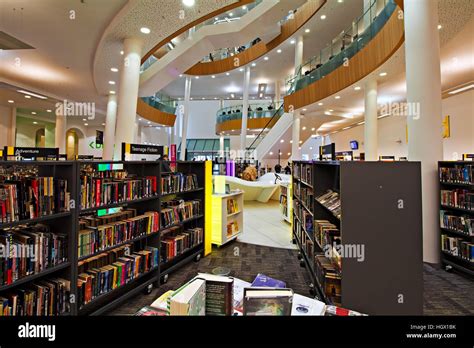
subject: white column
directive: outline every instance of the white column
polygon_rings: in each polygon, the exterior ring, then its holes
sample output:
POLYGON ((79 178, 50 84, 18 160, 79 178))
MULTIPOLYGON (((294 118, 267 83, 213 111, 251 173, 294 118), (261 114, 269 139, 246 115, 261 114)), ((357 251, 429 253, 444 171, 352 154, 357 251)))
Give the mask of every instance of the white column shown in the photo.
POLYGON ((294 111, 293 114, 292 135, 292 144, 291 159, 294 160, 300 160, 301 158, 301 152, 299 148, 300 146, 299 142, 300 140, 300 111, 294 111))
POLYGON ((243 155, 246 148, 247 125, 248 117, 249 95, 250 73, 250 67, 246 66, 244 74, 243 97, 243 108, 242 112, 241 133, 241 150, 243 155))
POLYGON ((404 5, 406 73, 407 95, 407 101, 412 110, 419 110, 408 116, 408 157, 410 161, 421 161, 423 222, 423 258, 425 262, 434 263, 439 263, 440 246, 439 229, 439 193, 437 167, 437 161, 443 160, 443 148, 441 130, 442 115, 439 35, 437 27, 438 23, 438 1, 432 0, 405 0, 404 5))
POLYGON ((369 79, 365 84, 365 111, 364 118, 365 122, 364 127, 364 138, 365 160, 368 161, 378 161, 378 137, 377 98, 377 81, 374 79, 369 79))
POLYGON ((11 107, 10 110, 10 118, 9 127, 7 135, 7 146, 13 146, 13 148, 16 144, 16 114, 17 108, 15 107, 11 107))
MULTIPOLYGON (((106 116, 104 136, 104 143, 103 154, 102 156, 104 160, 113 160, 115 137, 116 122, 117 112, 117 95, 109 94, 108 98, 106 116)), ((119 146, 118 144, 115 146, 119 146)))
POLYGON ((186 151, 187 133, 189 113, 190 105, 190 101, 191 89, 192 81, 190 76, 186 76, 185 85, 185 95, 184 100, 182 128, 181 141, 181 145, 180 160, 186 160, 186 151))
POLYGON ((66 133, 67 129, 66 118, 60 110, 57 110, 56 113, 55 135, 55 148, 59 148, 59 153, 62 154, 66 154, 66 133))
POLYGON ((299 66, 303 64, 303 36, 301 35, 297 37, 297 40, 295 46, 295 71, 297 70, 299 66))
POLYGON ((118 99, 118 110, 116 128, 114 159, 121 160, 122 143, 132 143, 134 139, 135 123, 139 85, 142 45, 142 41, 136 38, 124 39, 124 61, 121 68, 120 75, 120 81, 118 99))
POLYGON ((275 108, 276 110, 279 102, 280 102, 281 98, 281 81, 279 80, 278 79, 275 83, 275 108))

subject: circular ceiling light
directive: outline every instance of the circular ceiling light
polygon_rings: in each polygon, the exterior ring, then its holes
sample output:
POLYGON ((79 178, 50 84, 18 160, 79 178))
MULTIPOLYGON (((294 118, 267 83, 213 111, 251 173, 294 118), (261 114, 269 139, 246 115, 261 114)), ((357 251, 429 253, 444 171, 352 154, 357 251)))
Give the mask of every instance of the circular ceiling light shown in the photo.
POLYGON ((49 113, 51 113, 53 111, 50 109, 45 110, 49 113))
POLYGON ((326 19, 326 15, 321 15, 320 19, 321 17, 321 20, 325 20, 326 19))
POLYGON ((116 94, 116 92, 112 90, 113 91, 109 91, 110 94, 112 95, 116 94))
POLYGON ((226 72, 226 76, 229 76, 231 74, 228 72, 226 72))
POLYGON ((112 67, 110 70, 113 72, 118 72, 118 68, 112 67))
POLYGON ((31 112, 32 115, 36 115, 37 113, 33 111, 34 112, 31 112))
POLYGON ((195 5, 195 0, 182 0, 183 5, 187 7, 191 7, 195 5))
POLYGON ((385 72, 383 72, 378 75, 382 77, 383 77, 387 75, 387 73, 385 72))
POLYGON ((115 85, 115 81, 109 81, 108 83, 111 85, 115 85))
POLYGON ((309 33, 310 31, 310 29, 305 29, 305 33, 309 33))
POLYGON ((251 66, 254 67, 256 66, 256 63, 252 63, 251 66))
POLYGON ((8 103, 14 103, 14 101, 12 100, 8 100, 8 103))
POLYGON ((281 53, 282 51, 283 50, 279 49, 278 48, 277 53, 281 53))
POLYGON ((321 102, 317 104, 320 106, 323 106, 323 103, 321 102))
POLYGON ((296 42, 293 38, 290 42, 290 44, 295 44, 296 42))
POLYGON ((361 87, 359 86, 357 86, 353 89, 357 91, 361 89, 361 87))
POLYGON ((335 99, 340 99, 342 97, 338 96, 335 96, 335 99))
POLYGON ((32 123, 35 124, 35 125, 39 123, 35 121, 32 123))
POLYGON ((31 99, 31 96, 27 95, 23 96, 27 99, 31 99))
POLYGON ((217 77, 214 75, 210 76, 214 79, 217 77))

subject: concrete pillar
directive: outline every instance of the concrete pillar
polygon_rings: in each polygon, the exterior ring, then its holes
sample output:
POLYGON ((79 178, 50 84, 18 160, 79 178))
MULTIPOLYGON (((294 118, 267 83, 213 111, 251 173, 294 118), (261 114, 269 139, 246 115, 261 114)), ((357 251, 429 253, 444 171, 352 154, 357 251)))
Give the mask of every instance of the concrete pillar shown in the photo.
POLYGON ((10 108, 10 112, 9 119, 10 119, 8 132, 7 133, 7 146, 13 146, 13 148, 16 144, 16 115, 17 109, 16 107, 12 107, 10 108))
POLYGON ((141 61, 142 41, 136 38, 124 39, 124 61, 120 73, 120 81, 118 99, 118 109, 116 126, 116 130, 114 155, 114 159, 119 160, 121 157, 122 143, 132 143, 134 139, 135 122, 136 116, 141 61))
POLYGON ((249 95, 250 73, 250 67, 246 66, 244 74, 243 93, 243 108, 242 112, 241 135, 241 150, 243 155, 246 148, 247 125, 248 117, 249 95))
POLYGON ((301 158, 301 152, 299 148, 300 146, 299 142, 300 140, 300 116, 301 116, 299 111, 294 111, 293 114, 292 135, 292 147, 291 156, 292 160, 300 160, 301 158))
MULTIPOLYGON (((114 153, 115 135, 117 112, 117 96, 111 93, 108 97, 106 116, 104 136, 104 141, 103 154, 102 156, 104 160, 112 160, 114 153)), ((117 144, 116 146, 121 146, 121 144, 117 144)))
POLYGON ((191 89, 192 81, 190 76, 186 76, 185 85, 185 93, 184 104, 182 118, 182 126, 181 141, 181 145, 180 160, 184 161, 186 158, 186 152, 187 134, 188 122, 190 105, 190 101, 191 89))
POLYGON ((367 161, 378 161, 378 130, 377 97, 377 82, 374 78, 365 82, 365 111, 364 118, 365 122, 364 127, 364 137, 365 159, 367 161))
POLYGON ((67 127, 66 118, 61 111, 62 110, 57 110, 56 113, 55 135, 55 147, 59 149, 59 153, 62 154, 66 154, 66 135, 67 127))
POLYGON ((408 126, 408 160, 413 161, 421 161, 422 177, 423 236, 423 258, 425 262, 436 263, 440 262, 439 211, 439 188, 438 183, 437 162, 443 159, 443 149, 441 129, 442 113, 439 35, 437 27, 438 23, 438 0, 405 0, 404 5, 406 77, 407 91, 407 100, 410 112, 407 122, 408 126))

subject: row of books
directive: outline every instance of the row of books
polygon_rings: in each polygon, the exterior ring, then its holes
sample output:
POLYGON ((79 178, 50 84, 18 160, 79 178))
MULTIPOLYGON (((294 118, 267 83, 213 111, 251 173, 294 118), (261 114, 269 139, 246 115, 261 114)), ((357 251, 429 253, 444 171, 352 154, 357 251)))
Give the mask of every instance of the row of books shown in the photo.
POLYGON ((69 280, 58 278, 49 278, 39 281, 37 281, 22 288, 15 289, 7 294, 0 297, 0 316, 56 316, 65 314, 70 312, 70 297, 71 285, 69 280))
POLYGON ((230 237, 240 232, 238 221, 234 220, 228 223, 226 227, 227 231, 227 236, 230 237))
POLYGON ((470 165, 464 164, 466 165, 456 165, 453 167, 440 167, 439 170, 440 181, 442 182, 451 183, 474 184, 474 165, 468 164, 470 165))
POLYGON ((159 252, 157 248, 148 246, 143 250, 132 252, 132 245, 126 245, 93 258, 85 260, 80 263, 77 285, 78 291, 78 303, 80 307, 85 305, 101 295, 107 293, 124 285, 159 266, 159 252))
POLYGON ((0 223, 8 223, 23 220, 36 218, 62 212, 69 211, 69 206, 70 196, 68 189, 67 180, 52 178, 54 177, 33 177, 15 176, 13 179, 7 180, 0 179, 0 223))
POLYGON ((239 212, 239 209, 238 204, 236 199, 228 199, 227 202, 227 214, 233 214, 239 212))
POLYGON ((163 231, 163 236, 161 240, 161 262, 165 263, 182 254, 188 250, 197 246, 203 242, 204 234, 203 229, 198 227, 185 230, 185 231, 180 227, 175 226, 167 231, 163 231))
POLYGON ((36 225, 34 226, 20 226, 9 229, 0 230, 0 247, 3 252, 0 262, 0 285, 9 285, 22 278, 38 273, 67 261, 68 251, 68 243, 67 236, 63 234, 52 233, 47 225, 36 225))
POLYGON ((474 218, 464 215, 459 216, 443 210, 440 210, 440 226, 443 228, 459 232, 464 234, 467 236, 474 236, 474 218))
POLYGON ((145 235, 157 232, 159 229, 159 212, 147 212, 141 215, 129 217, 129 218, 96 227, 88 227, 87 229, 79 231, 78 242, 78 257, 80 258, 97 253, 114 246, 145 235))
POLYGON ((308 234, 312 235, 313 233, 313 217, 309 211, 302 206, 301 202, 294 200, 293 203, 294 214, 296 215, 303 225, 304 228, 308 234))
POLYGON ((283 215, 283 216, 288 217, 289 212, 288 211, 288 203, 287 205, 288 199, 286 195, 280 195, 280 210, 283 215))
POLYGON ((296 183, 295 186, 295 194, 298 198, 308 209, 312 209, 313 205, 313 200, 314 198, 312 189, 308 188, 303 185, 296 183))
POLYGON ((453 256, 459 257, 474 264, 474 244, 466 241, 461 238, 451 237, 442 233, 441 238, 441 247, 443 251, 452 255, 453 256))
POLYGON ((328 190, 327 192, 317 197, 316 200, 321 204, 331 211, 336 217, 340 219, 341 217, 341 203, 339 193, 336 192, 331 190, 328 190))
POLYGON ((198 180, 196 174, 173 173, 168 175, 163 175, 161 179, 161 190, 162 194, 176 193, 194 190, 199 188, 198 180))
POLYGON ((201 200, 193 200, 189 201, 177 200, 173 200, 164 203, 161 212, 161 224, 163 228, 174 225, 202 214, 202 204, 201 200))
POLYGON ((303 229, 301 224, 296 218, 294 221, 294 229, 296 236, 296 237, 299 242, 301 247, 305 253, 308 259, 308 260, 312 260, 314 257, 314 244, 310 237, 308 235, 303 229))
POLYGON ((316 276, 326 296, 334 305, 341 306, 341 274, 333 263, 323 254, 317 254, 315 257, 316 272, 316 276))
POLYGON ((298 164, 294 166, 294 171, 293 176, 306 183, 311 184, 313 180, 312 177, 312 164, 298 164))
POLYGON ((452 190, 441 190, 441 203, 442 205, 474 211, 474 192, 469 190, 463 189, 456 189, 452 190))
POLYGON ((323 250, 326 245, 332 246, 335 243, 340 245, 340 232, 336 225, 333 224, 326 220, 315 220, 315 238, 323 250))
POLYGON ((114 178, 104 178, 95 176, 96 173, 87 173, 87 175, 81 175, 81 208, 85 209, 103 206, 104 205, 115 204, 133 200, 156 196, 158 194, 157 185, 157 176, 139 177, 128 173, 127 177, 118 179, 114 178))

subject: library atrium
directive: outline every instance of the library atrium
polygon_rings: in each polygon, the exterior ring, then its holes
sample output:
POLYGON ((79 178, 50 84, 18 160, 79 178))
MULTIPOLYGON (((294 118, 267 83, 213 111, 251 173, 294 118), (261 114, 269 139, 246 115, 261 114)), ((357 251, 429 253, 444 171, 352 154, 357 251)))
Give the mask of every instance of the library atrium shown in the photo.
POLYGON ((468 317, 474 314, 474 0, 0 0, 0 316, 107 316, 451 316, 468 317))

